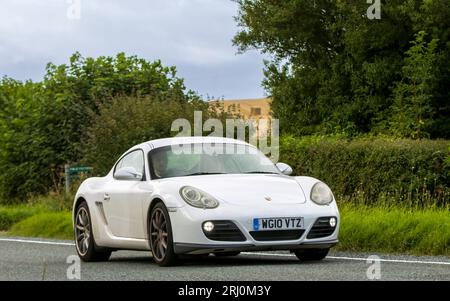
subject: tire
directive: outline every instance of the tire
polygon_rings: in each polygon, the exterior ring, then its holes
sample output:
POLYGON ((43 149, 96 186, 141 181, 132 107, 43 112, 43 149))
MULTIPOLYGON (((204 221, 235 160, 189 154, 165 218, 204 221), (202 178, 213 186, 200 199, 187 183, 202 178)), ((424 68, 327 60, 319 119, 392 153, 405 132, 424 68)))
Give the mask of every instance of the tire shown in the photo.
POLYGON ((158 202, 153 208, 150 213, 148 223, 149 242, 154 261, 160 266, 175 266, 178 262, 178 256, 175 254, 173 246, 173 240, 172 229, 169 215, 165 206, 162 202, 158 202))
POLYGON ((325 249, 313 249, 295 250, 294 252, 297 257, 300 261, 319 261, 324 259, 327 255, 329 251, 329 248, 325 249))
POLYGON ((96 245, 92 229, 92 223, 89 209, 87 204, 84 200, 76 209, 74 229, 74 234, 76 250, 78 255, 82 261, 89 262, 107 261, 110 257, 112 252, 110 249, 104 248, 100 248, 96 245))
POLYGON ((232 252, 220 252, 214 253, 215 256, 220 257, 228 257, 237 256, 242 252, 236 251, 232 252))

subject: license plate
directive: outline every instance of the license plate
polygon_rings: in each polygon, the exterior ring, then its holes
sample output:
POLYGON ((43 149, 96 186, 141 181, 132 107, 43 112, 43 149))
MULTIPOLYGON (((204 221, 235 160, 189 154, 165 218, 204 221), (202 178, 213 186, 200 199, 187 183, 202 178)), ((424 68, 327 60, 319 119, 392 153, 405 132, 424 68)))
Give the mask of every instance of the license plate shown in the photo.
POLYGON ((301 229, 303 229, 303 217, 289 217, 285 218, 253 218, 253 231, 278 230, 301 229))

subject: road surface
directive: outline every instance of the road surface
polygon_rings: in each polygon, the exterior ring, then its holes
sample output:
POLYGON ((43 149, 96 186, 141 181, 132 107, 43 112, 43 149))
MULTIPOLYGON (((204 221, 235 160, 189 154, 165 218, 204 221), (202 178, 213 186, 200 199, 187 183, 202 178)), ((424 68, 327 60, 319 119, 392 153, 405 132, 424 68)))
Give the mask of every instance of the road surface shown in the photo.
POLYGON ((219 258, 212 256, 200 259, 196 258, 187 260, 182 266, 162 268, 153 263, 151 256, 148 252, 119 251, 114 253, 109 262, 95 263, 83 263, 76 265, 75 247, 71 241, 44 240, 40 239, 0 237, 0 280, 74 280, 69 278, 84 280, 210 280, 244 280, 248 281, 259 280, 365 280, 372 278, 384 280, 450 280, 450 258, 425 256, 420 257, 378 254, 333 252, 324 261, 311 263, 302 263, 294 256, 286 252, 280 252, 244 253, 237 257, 219 258), (380 257, 380 262, 366 261, 369 255, 376 255, 380 257))

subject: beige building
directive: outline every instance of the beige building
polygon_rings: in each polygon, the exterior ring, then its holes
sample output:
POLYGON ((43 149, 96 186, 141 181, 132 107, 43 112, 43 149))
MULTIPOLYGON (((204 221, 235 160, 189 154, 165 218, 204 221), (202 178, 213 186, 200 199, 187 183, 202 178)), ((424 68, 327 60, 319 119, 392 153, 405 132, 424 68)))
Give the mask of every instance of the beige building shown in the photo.
POLYGON ((211 101, 211 104, 217 106, 218 103, 220 109, 231 114, 235 114, 240 116, 244 119, 260 119, 262 118, 267 119, 271 119, 270 112, 271 98, 260 98, 258 99, 245 99, 225 100, 211 101))
POLYGON ((243 99, 210 101, 211 107, 222 112, 226 112, 235 116, 235 117, 247 120, 252 120, 256 121, 255 126, 256 131, 255 135, 259 135, 266 136, 269 134, 271 125, 271 98, 261 98, 257 99, 243 99), (262 121, 261 119, 267 120, 267 122, 262 121))

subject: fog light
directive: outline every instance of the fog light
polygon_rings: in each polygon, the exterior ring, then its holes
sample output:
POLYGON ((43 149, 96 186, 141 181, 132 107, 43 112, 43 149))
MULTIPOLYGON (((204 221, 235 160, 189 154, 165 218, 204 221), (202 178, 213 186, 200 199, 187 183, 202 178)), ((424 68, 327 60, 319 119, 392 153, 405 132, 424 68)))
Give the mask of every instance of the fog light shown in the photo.
POLYGON ((336 218, 333 217, 329 219, 329 224, 331 227, 335 227, 336 225, 336 218))
POLYGON ((203 227, 204 231, 209 232, 213 231, 214 227, 214 224, 212 222, 208 221, 209 222, 205 222, 203 225, 203 227))

